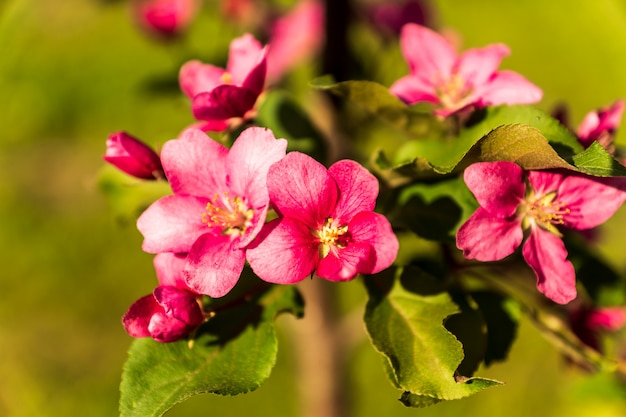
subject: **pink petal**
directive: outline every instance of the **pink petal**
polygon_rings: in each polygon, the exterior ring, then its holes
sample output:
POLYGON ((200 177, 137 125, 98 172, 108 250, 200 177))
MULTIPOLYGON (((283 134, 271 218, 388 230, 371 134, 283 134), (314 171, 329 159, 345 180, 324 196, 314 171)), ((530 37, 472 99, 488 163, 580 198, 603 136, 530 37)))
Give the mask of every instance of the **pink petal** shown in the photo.
POLYGON ((159 253, 154 257, 153 262, 158 280, 161 286, 173 286, 182 289, 189 290, 185 282, 183 274, 183 269, 186 264, 186 256, 182 256, 172 253, 159 253))
POLYGON ((371 246, 365 243, 355 242, 343 248, 332 247, 329 254, 319 261, 317 268, 315 272, 317 276, 332 281, 346 281, 355 278, 358 273, 364 270, 371 270, 375 261, 375 256, 372 252, 371 246))
POLYGON ((542 196, 549 193, 557 192, 565 178, 563 174, 553 171, 533 171, 527 171, 527 177, 531 187, 534 191, 536 197, 542 196))
POLYGON ((586 319, 586 325, 591 331, 604 330, 614 331, 623 328, 626 323, 626 310, 622 307, 603 307, 605 308, 600 308, 590 311, 586 319))
POLYGON ((459 249, 463 250, 464 257, 468 259, 475 259, 482 262, 500 260, 512 254, 521 243, 523 238, 523 233, 521 225, 519 221, 512 221, 495 216, 480 206, 476 211, 459 229, 456 236, 456 244, 459 249))
POLYGON ((550 299, 560 304, 566 304, 576 297, 575 273, 573 265, 567 259, 567 252, 562 241, 558 236, 537 227, 532 227, 530 235, 524 245, 522 251, 524 257, 527 263, 531 266, 537 277, 537 286, 539 290, 550 299))
POLYGON ((155 179, 164 173, 159 155, 150 147, 136 138, 125 132, 118 132, 110 135, 106 142, 106 152, 104 160, 124 172, 135 177, 143 179, 155 179))
POLYGON ((215 121, 220 121, 235 117, 243 117, 247 112, 253 108, 258 97, 259 93, 246 88, 232 85, 221 85, 208 92, 200 93, 194 97, 192 104, 192 110, 195 118, 200 120, 215 121))
POLYGON ((123 326, 128 334, 133 337, 150 337, 151 334, 148 328, 152 316, 158 312, 163 311, 162 307, 157 303, 153 295, 150 294, 141 298, 131 305, 127 312, 124 315, 122 319, 123 326))
POLYGON ((333 178, 337 184, 339 191, 339 198, 334 214, 339 223, 346 223, 359 212, 374 210, 379 189, 378 180, 370 172, 357 162, 350 160, 343 160, 335 163, 327 171, 333 178))
POLYGON ((498 72, 486 83, 481 86, 477 86, 472 96, 476 98, 471 101, 476 101, 477 105, 484 107, 484 106, 505 104, 511 105, 516 104, 529 104, 539 102, 543 96, 543 91, 519 74, 512 71, 503 70, 498 72))
POLYGON ((402 52, 409 65, 411 74, 421 79, 426 83, 434 84, 441 79, 448 79, 452 72, 453 67, 457 59, 457 55, 454 49, 443 36, 423 26, 411 23, 403 27, 400 37, 400 44, 402 52))
POLYGON ((455 68, 458 75, 467 83, 472 86, 478 86, 483 84, 488 81, 491 76, 496 72, 503 58, 510 54, 510 49, 505 44, 494 44, 479 48, 469 49, 462 53, 458 60, 455 68))
POLYGON ((603 133, 611 133, 620 126, 624 110, 624 100, 617 100, 610 108, 597 111, 593 111, 588 113, 579 127, 577 134, 582 144, 586 147, 590 146, 592 142, 599 139, 603 133))
POLYGON ((153 293, 155 300, 162 306, 165 313, 167 315, 181 321, 189 326, 196 326, 201 324, 204 320, 202 312, 199 305, 196 300, 195 295, 185 290, 170 286, 158 286, 153 293))
POLYGON ((153 338, 155 340, 162 343, 166 343, 179 340, 187 336, 191 329, 183 322, 162 312, 157 312, 152 316, 148 327, 150 334, 153 338))
POLYGON ((384 215, 373 212, 361 212, 354 216, 348 225, 348 231, 353 241, 365 243, 371 247, 370 257, 373 261, 360 264, 358 273, 371 274, 377 273, 389 267, 396 259, 399 248, 399 244, 397 238, 393 232, 391 225, 384 215))
POLYGON ((142 248, 149 253, 173 252, 178 253, 188 252, 195 240, 205 233, 210 231, 206 224, 202 223, 202 218, 208 199, 190 196, 170 195, 156 201, 144 211, 137 221, 137 227, 144 237, 142 248))
POLYGON ((258 63, 254 66, 245 78, 242 83, 242 87, 243 87, 252 91, 259 96, 264 89, 267 70, 267 48, 263 48, 260 54, 258 59, 258 63))
POLYGON ((255 39, 253 35, 247 33, 233 40, 230 45, 229 52, 229 57, 227 67, 227 72, 232 76, 232 84, 241 86, 244 81, 253 68, 258 65, 262 50, 262 45, 255 39))
POLYGON ((432 83, 423 81, 422 79, 413 75, 408 75, 396 81, 390 88, 390 92, 409 105, 421 102, 429 102, 435 104, 439 104, 440 100, 436 93, 435 88, 432 83))
POLYGON ((202 131, 195 129, 187 129, 182 134, 180 139, 167 141, 164 145, 162 151, 162 159, 166 175, 175 194, 187 194, 212 198, 215 193, 221 193, 226 189, 225 182, 225 159, 228 152, 227 148, 210 138, 202 131))
POLYGON ((245 251, 240 249, 238 239, 227 235, 215 234, 205 234, 196 240, 188 255, 188 263, 184 271, 188 287, 200 294, 205 294, 214 298, 221 297, 227 294, 237 283, 245 263, 245 251))
POLYGON ((464 180, 469 189, 473 193, 481 207, 490 212, 495 216, 505 218, 514 214, 517 208, 524 197, 525 187, 523 180, 523 170, 516 163, 501 161, 496 162, 481 162, 470 165, 464 172, 464 180))
POLYGON ((280 161, 274 164, 269 170, 267 182, 270 198, 279 213, 284 216, 294 218, 305 224, 312 229, 319 229, 334 212, 338 197, 337 185, 324 166, 309 156, 299 152, 291 152, 280 161))
POLYGON ((218 85, 224 84, 223 78, 225 70, 221 68, 195 60, 184 63, 179 72, 179 83, 182 91, 192 100, 197 94, 210 91, 218 85))
POLYGON ((300 222, 289 218, 279 218, 267 223, 258 235, 256 240, 249 246, 246 252, 246 257, 254 273, 265 281, 280 284, 292 284, 300 281, 312 274, 319 258, 319 244, 315 240, 308 227, 300 222))

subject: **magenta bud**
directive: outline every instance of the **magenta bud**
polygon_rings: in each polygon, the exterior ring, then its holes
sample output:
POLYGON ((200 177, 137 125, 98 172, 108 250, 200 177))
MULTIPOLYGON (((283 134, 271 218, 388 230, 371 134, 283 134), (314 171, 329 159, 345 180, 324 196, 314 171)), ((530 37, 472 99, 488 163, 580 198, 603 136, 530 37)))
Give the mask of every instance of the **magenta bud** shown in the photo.
POLYGON ((110 135, 106 142, 106 153, 103 159, 125 173, 138 178, 152 180, 165 177, 159 155, 152 148, 125 132, 118 132, 110 135))
POLYGON ((132 3, 134 15, 140 26, 150 33, 167 38, 175 37, 185 31, 195 17, 200 7, 199 0, 134 0, 132 3))

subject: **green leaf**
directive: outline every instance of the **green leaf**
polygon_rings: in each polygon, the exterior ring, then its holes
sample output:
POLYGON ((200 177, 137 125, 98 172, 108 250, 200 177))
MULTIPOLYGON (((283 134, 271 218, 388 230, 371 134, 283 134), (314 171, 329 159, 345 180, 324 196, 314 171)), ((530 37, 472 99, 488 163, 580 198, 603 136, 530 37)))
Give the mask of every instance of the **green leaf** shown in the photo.
POLYGON ((397 278, 402 273, 402 269, 388 271, 365 280, 369 298, 365 315, 366 326, 374 346, 388 361, 394 376, 394 384, 405 392, 403 398, 408 405, 423 406, 432 404, 439 400, 450 400, 463 398, 491 386, 501 384, 497 381, 458 374, 458 369, 463 359, 463 346, 444 326, 444 321, 459 310, 446 292, 424 295, 406 290, 397 278))
POLYGON ((584 151, 578 154, 573 156, 573 163, 580 171, 591 175, 600 176, 622 176, 626 175, 626 167, 625 167, 617 161, 598 142, 594 142, 591 146, 584 151))
POLYGON ((262 284, 262 288, 251 296, 240 298, 238 304, 228 307, 227 303, 220 303, 224 309, 217 309, 214 316, 199 328, 192 343, 184 340, 172 343, 159 343, 149 339, 138 339, 134 341, 124 368, 121 386, 120 412, 122 417, 132 417, 161 416, 174 405, 193 395, 205 393, 215 393, 225 395, 235 395, 255 390, 268 378, 276 360, 277 343, 273 322, 278 313, 290 312, 301 317, 303 305, 301 297, 294 286, 269 286, 262 284))

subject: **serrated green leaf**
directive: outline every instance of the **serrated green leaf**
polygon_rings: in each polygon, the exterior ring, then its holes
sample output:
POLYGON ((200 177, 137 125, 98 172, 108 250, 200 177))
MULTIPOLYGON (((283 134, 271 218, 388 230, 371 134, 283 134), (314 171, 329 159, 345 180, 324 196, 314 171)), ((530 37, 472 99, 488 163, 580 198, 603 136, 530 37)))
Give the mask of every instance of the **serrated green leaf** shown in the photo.
POLYGON ((418 404, 423 404, 424 397, 440 400, 449 400, 463 398, 500 382, 488 379, 461 375, 456 372, 463 359, 463 346, 443 325, 447 317, 460 311, 447 293, 422 295, 418 293, 407 291, 396 277, 402 274, 402 269, 397 269, 366 279, 366 286, 370 297, 366 308, 365 319, 367 329, 374 346, 388 361, 394 373, 396 385, 409 394, 403 396, 418 404))
POLYGON ((582 152, 573 156, 573 163, 580 171, 591 175, 600 176, 622 176, 626 175, 626 167, 625 167, 617 161, 598 142, 594 142, 592 145, 582 152))
POLYGON ((215 393, 225 395, 235 395, 255 390, 268 378, 276 360, 277 344, 273 321, 279 313, 288 311, 298 315, 302 314, 302 300, 294 286, 267 286, 249 300, 219 311, 209 321, 199 328, 192 344, 185 340, 172 343, 159 343, 149 339, 138 339, 134 341, 124 368, 121 386, 120 412, 122 417, 132 417, 161 416, 174 405, 193 395, 205 393, 215 393))

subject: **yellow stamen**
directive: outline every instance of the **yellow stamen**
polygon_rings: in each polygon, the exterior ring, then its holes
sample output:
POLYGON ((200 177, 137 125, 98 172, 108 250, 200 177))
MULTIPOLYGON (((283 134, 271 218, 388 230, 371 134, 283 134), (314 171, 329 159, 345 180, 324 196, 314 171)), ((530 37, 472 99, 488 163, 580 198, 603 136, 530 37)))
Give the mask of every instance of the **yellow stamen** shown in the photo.
POLYGON ((323 258, 327 256, 330 252, 331 246, 335 246, 339 248, 343 248, 346 247, 345 235, 348 230, 348 225, 340 226, 334 225, 334 220, 331 218, 327 218, 321 229, 312 231, 312 234, 319 239, 320 245, 320 257, 323 258), (340 237, 344 236, 344 238, 340 237))
POLYGON ((216 193, 213 199, 207 203, 205 211, 202 215, 202 222, 206 224, 210 227, 218 227, 222 228, 222 234, 229 235, 234 234, 239 235, 243 233, 250 224, 252 218, 254 213, 253 209, 247 207, 244 201, 238 196, 233 198, 229 197, 228 193, 224 191, 221 195, 216 193))

